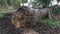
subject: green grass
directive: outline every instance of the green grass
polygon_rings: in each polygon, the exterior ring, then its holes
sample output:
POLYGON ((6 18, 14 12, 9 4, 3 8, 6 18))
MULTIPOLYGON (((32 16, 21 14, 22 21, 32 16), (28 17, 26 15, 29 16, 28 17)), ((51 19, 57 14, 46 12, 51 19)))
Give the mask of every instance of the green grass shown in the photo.
POLYGON ((4 17, 4 13, 0 13, 0 18, 4 17))
POLYGON ((4 10, 0 10, 0 18, 3 18, 5 14, 6 13, 13 12, 15 10, 6 9, 2 9, 4 10))
POLYGON ((0 11, 0 13, 6 13, 14 11, 9 9, 8 9, 4 9, 0 11))
POLYGON ((60 27, 60 21, 53 20, 43 19, 42 21, 43 23, 48 25, 54 28, 59 27, 60 27))
POLYGON ((2 9, 4 10, 0 10, 0 18, 4 17, 4 13, 10 12, 10 10, 8 9, 2 9))

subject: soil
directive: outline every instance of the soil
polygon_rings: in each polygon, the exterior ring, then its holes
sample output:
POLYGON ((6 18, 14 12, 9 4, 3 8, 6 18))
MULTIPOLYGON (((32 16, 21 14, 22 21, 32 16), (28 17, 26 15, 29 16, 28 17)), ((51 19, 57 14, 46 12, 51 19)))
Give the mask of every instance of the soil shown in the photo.
POLYGON ((5 18, 1 18, 3 19, 0 19, 0 34, 60 34, 60 28, 53 28, 47 25, 45 25, 41 23, 37 24, 32 28, 23 28, 15 29, 13 25, 11 24, 9 19, 5 18))

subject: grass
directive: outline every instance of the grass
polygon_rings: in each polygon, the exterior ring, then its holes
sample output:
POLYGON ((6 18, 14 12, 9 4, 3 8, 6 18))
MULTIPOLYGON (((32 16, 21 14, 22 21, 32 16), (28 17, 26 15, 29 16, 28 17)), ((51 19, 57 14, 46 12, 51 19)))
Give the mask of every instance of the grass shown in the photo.
POLYGON ((0 10, 0 18, 4 17, 4 14, 7 13, 15 11, 16 10, 8 9, 2 9, 4 10, 0 10))
POLYGON ((4 13, 0 13, 0 18, 4 17, 4 13))
POLYGON ((43 19, 42 21, 43 23, 48 25, 54 28, 59 27, 60 27, 60 21, 53 20, 43 19))
POLYGON ((8 9, 2 9, 4 10, 0 10, 0 18, 4 17, 4 13, 10 12, 10 10, 8 9))
POLYGON ((6 13, 14 11, 9 9, 8 9, 4 9, 0 11, 0 13, 6 13))

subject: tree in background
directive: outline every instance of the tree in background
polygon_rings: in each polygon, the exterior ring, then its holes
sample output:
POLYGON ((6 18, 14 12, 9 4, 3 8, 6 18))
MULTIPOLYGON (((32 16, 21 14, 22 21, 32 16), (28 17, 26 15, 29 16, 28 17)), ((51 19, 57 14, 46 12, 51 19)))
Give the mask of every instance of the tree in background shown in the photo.
POLYGON ((36 8, 41 7, 46 7, 50 4, 51 0, 35 0, 31 3, 34 5, 32 6, 36 8))
MULTIPOLYGON (((52 0, 35 0, 32 2, 33 8, 40 8, 49 7, 49 4, 51 4, 51 1, 54 1, 52 0)), ((60 0, 57 0, 58 3, 60 0)))
POLYGON ((4 7, 9 8, 9 6, 13 7, 15 9, 19 7, 20 7, 21 3, 24 3, 28 1, 26 0, 0 0, 0 7, 6 6, 4 7))

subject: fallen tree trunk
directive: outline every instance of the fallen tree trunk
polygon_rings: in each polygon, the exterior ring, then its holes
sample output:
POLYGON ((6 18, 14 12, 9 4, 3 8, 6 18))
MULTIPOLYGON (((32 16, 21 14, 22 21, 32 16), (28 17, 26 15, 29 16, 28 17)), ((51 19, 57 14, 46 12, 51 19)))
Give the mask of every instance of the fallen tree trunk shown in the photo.
POLYGON ((27 26, 25 27, 34 27, 32 26, 36 25, 36 23, 40 23, 42 18, 48 17, 51 21, 52 17, 51 16, 50 9, 49 8, 39 9, 30 8, 26 6, 21 6, 23 7, 18 8, 18 10, 11 15, 11 20, 12 24, 16 27, 15 28, 23 27, 27 26))

